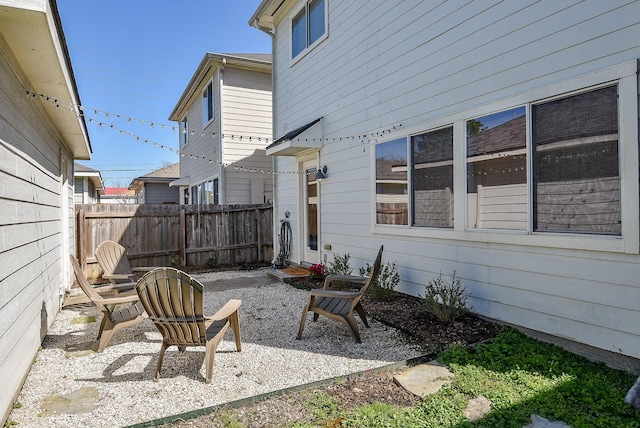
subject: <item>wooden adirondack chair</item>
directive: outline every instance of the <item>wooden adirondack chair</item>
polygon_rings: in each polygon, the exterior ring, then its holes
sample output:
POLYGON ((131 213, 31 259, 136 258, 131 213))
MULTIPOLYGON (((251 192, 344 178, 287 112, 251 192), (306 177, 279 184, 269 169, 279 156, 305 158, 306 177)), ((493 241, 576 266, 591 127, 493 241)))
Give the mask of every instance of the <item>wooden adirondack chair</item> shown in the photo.
POLYGON ((184 272, 173 268, 165 268, 157 268, 147 273, 137 282, 136 289, 143 306, 163 337, 162 344, 157 365, 155 380, 159 379, 165 350, 170 346, 175 345, 180 351, 184 351, 186 346, 205 346, 206 383, 211 383, 215 352, 227 329, 230 325, 233 332, 237 351, 241 351, 241 346, 238 310, 242 300, 230 300, 210 318, 203 315, 203 287, 201 283, 184 272))
POLYGON ((153 269, 153 267, 140 267, 132 268, 129 263, 126 253, 126 248, 114 241, 106 240, 99 244, 96 249, 95 256, 103 273, 102 277, 108 280, 114 284, 125 282, 136 282, 143 273, 153 269))
POLYGON ((136 324, 144 319, 144 310, 140 302, 137 294, 118 294, 111 296, 100 295, 89 283, 77 260, 72 256, 70 256, 71 261, 75 274, 77 282, 90 300, 102 311, 103 315, 97 338, 98 342, 98 347, 97 352, 102 352, 116 332, 123 328, 136 324), (129 304, 124 306, 121 304, 129 304))
POLYGON ((354 336, 357 343, 361 343, 361 340, 357 323, 353 311, 357 312, 366 327, 369 327, 365 312, 360 303, 360 301, 366 291, 376 280, 380 270, 383 248, 381 245, 370 273, 370 277, 365 277, 346 275, 328 275, 325 279, 323 290, 311 290, 309 301, 305 307, 302 314, 299 330, 296 339, 300 340, 304 328, 308 312, 313 312, 313 321, 316 321, 320 315, 342 322, 350 329, 354 336), (350 292, 331 290, 329 289, 332 282, 339 282, 362 283, 363 285, 358 292, 350 292))

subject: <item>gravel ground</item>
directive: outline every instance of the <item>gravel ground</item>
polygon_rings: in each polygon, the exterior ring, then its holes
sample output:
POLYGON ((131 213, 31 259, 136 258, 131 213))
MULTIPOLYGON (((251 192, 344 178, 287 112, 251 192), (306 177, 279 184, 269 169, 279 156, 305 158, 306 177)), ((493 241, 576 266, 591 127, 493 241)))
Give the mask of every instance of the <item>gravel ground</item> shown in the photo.
POLYGON ((13 410, 8 419, 25 427, 57 427, 80 426, 103 427, 126 426, 203 408, 315 381, 362 371, 419 356, 422 352, 415 346, 407 343, 402 334, 372 319, 368 330, 360 323, 362 343, 356 344, 348 329, 340 323, 322 318, 313 324, 310 314, 301 341, 295 340, 301 312, 308 297, 308 292, 296 289, 271 278, 261 271, 247 272, 222 272, 193 275, 205 284, 205 313, 212 314, 230 298, 241 298, 240 319, 243 352, 236 353, 232 335, 229 330, 217 351, 212 384, 204 383, 204 348, 188 348, 185 353, 179 353, 175 347, 169 348, 165 355, 160 382, 153 381, 161 337, 151 322, 147 320, 117 333, 101 354, 85 350, 94 344, 101 315, 97 309, 88 305, 63 310, 57 315, 35 360, 17 401, 21 407, 13 410), (63 402, 74 393, 84 399, 83 413, 53 412, 48 404, 53 396, 63 402), (251 276, 259 286, 235 288, 207 292, 225 283, 216 281, 251 276), (71 321, 94 315, 98 322, 76 323, 71 321))

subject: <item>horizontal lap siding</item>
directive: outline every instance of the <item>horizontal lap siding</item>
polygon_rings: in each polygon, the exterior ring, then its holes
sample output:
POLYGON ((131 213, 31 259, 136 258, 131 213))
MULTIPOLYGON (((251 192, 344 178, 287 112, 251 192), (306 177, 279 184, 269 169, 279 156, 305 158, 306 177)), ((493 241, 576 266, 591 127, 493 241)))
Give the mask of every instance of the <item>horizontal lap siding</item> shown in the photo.
MULTIPOLYGON (((329 31, 327 39, 293 63, 289 57, 289 19, 282 19, 277 28, 278 95, 276 137, 321 116, 325 137, 343 137, 382 131, 397 125, 414 130, 443 117, 640 58, 638 1, 496 2, 388 2, 381 0, 360 2, 328 1, 329 31)), ((328 166, 328 178, 321 183, 321 242, 333 245, 327 256, 350 252, 354 265, 363 265, 369 249, 385 244, 384 259, 399 261, 402 291, 421 295, 425 283, 440 272, 458 271, 473 295, 471 302, 478 313, 640 359, 640 336, 635 326, 640 325, 638 270, 640 260, 637 255, 510 245, 484 242, 485 230, 467 234, 463 242, 429 237, 429 228, 415 228, 416 235, 372 234, 374 144, 388 137, 326 141, 320 153, 320 163, 328 166)), ((288 209, 297 214, 297 187, 290 176, 279 180, 278 215, 288 209)), ((515 208, 484 204, 485 211, 509 212, 515 208)), ((500 214, 491 225, 498 225, 512 217, 500 214)), ((278 165, 291 165, 288 159, 278 165)))
MULTIPOLYGON (((0 121, 0 371, 3 375, 3 387, 0 393, 0 413, 9 407, 13 396, 17 391, 48 328, 60 307, 60 289, 66 287, 61 256, 64 246, 73 247, 73 229, 69 230, 70 242, 62 242, 62 223, 60 170, 61 140, 54 126, 44 114, 38 100, 31 100, 25 96, 23 83, 28 81, 22 76, 16 76, 14 67, 6 55, 6 47, 0 39, 0 121)), ((68 174, 71 178, 72 159, 63 154, 69 169, 68 174)), ((69 186, 69 205, 73 205, 73 192, 69 186)), ((73 225, 71 216, 68 224, 73 225)), ((72 215, 72 210, 65 214, 72 215)))
POLYGON ((273 158, 267 157, 265 151, 271 137, 272 120, 271 111, 271 74, 227 67, 224 71, 224 79, 222 93, 223 119, 223 162, 229 165, 225 172, 225 204, 242 204, 251 203, 251 180, 262 180, 262 186, 254 186, 254 189, 264 188, 260 203, 273 199, 272 184, 272 175, 267 173, 273 169, 273 158))

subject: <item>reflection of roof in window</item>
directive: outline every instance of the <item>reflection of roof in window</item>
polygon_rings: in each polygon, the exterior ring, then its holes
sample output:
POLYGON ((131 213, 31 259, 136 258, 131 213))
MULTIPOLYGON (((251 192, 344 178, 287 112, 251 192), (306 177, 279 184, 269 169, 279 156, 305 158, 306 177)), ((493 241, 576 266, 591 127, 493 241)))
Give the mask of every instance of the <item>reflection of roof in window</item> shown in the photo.
POLYGON ((467 144, 467 155, 468 157, 491 153, 495 153, 507 150, 526 147, 526 116, 521 116, 482 132, 475 136, 468 139, 467 144))
POLYGON ((407 165, 406 161, 402 160, 394 159, 376 159, 376 180, 407 180, 407 165))

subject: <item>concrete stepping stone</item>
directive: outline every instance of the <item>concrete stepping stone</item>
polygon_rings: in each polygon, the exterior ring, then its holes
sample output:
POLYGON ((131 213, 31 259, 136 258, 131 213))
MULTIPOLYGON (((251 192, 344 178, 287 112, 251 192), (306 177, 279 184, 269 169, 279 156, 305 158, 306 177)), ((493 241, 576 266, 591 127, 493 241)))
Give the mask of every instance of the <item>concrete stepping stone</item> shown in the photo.
POLYGON ((85 387, 63 395, 45 397, 41 407, 44 415, 63 414, 69 414, 86 413, 90 412, 99 406, 100 398, 98 390, 94 387, 85 387))
POLYGON ((422 398, 437 392, 445 385, 451 383, 453 375, 448 368, 439 364, 435 360, 428 363, 415 366, 408 369, 402 373, 394 376, 394 381, 408 391, 422 398))

